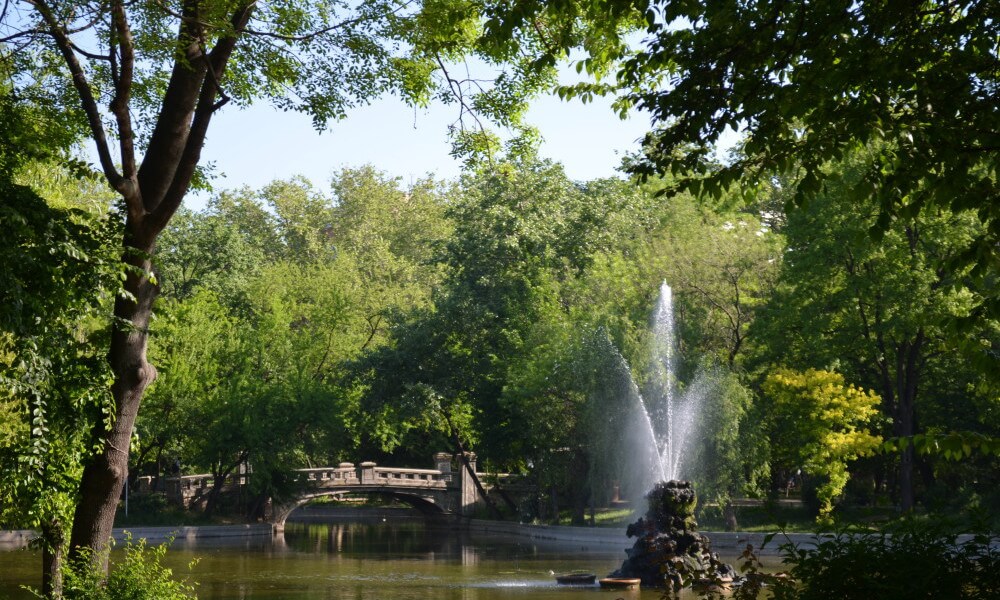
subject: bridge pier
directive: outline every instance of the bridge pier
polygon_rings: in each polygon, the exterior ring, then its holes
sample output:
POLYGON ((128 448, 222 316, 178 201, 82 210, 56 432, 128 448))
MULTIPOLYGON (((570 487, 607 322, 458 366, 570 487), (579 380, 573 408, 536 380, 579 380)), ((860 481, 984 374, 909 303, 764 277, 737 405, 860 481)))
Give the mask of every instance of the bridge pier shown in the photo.
POLYGON ((479 492, 472 475, 469 471, 476 472, 477 464, 477 455, 473 452, 467 452, 466 457, 469 467, 468 469, 462 467, 460 471, 459 484, 459 496, 460 500, 459 509, 459 513, 464 516, 470 516, 474 513, 476 506, 481 500, 486 500, 480 498, 479 492))

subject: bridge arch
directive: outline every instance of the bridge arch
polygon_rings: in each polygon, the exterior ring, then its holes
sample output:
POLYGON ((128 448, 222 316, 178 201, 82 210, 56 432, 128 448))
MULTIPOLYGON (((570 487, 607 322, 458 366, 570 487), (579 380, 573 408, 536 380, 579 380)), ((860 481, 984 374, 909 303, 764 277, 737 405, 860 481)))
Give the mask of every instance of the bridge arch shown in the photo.
POLYGON ((395 499, 408 505, 427 517, 436 518, 447 514, 445 508, 436 503, 433 499, 410 493, 395 490, 363 488, 328 490, 311 492, 301 495, 273 507, 270 521, 275 531, 283 531, 286 520, 295 510, 315 499, 325 497, 335 497, 353 494, 376 495, 395 499))

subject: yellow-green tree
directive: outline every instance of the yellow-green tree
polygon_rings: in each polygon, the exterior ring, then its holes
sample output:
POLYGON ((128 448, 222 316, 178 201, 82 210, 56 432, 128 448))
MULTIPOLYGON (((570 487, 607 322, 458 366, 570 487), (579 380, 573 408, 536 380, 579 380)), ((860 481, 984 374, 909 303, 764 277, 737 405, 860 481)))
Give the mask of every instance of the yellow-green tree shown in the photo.
POLYGON ((832 371, 811 369, 800 371, 781 368, 768 375, 763 386, 765 396, 771 401, 770 424, 773 458, 777 464, 791 468, 801 468, 806 474, 823 479, 817 490, 817 496, 821 503, 819 521, 829 520, 833 501, 842 491, 848 480, 847 462, 870 453, 881 443, 881 437, 870 433, 869 428, 878 413, 879 395, 845 383, 843 375, 832 371))

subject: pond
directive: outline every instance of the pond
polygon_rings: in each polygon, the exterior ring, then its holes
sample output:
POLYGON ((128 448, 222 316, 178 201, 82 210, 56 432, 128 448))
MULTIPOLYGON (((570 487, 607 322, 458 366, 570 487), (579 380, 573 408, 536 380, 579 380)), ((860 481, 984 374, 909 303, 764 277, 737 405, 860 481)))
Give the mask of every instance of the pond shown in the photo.
MULTIPOLYGON (((432 525, 417 517, 362 517, 326 522, 289 522, 283 535, 176 541, 168 554, 168 564, 178 573, 187 573, 187 563, 199 559, 191 578, 198 582, 198 597, 204 600, 369 600, 388 599, 411 600, 487 600, 528 598, 541 600, 610 599, 621 598, 651 600, 660 596, 656 591, 626 592, 555 585, 551 572, 587 571, 603 576, 619 566, 624 557, 624 548, 584 548, 578 543, 543 542, 497 535, 476 534, 432 525)), ((33 597, 19 587, 39 584, 39 557, 31 551, 0 552, 0 598, 19 600, 33 597)))

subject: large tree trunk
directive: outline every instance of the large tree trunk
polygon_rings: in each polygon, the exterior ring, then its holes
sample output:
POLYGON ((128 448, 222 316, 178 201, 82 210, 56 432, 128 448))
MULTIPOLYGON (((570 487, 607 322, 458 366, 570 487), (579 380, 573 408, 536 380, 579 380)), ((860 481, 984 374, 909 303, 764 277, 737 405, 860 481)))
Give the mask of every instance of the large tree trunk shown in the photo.
MULTIPOLYGON (((916 432, 915 423, 915 403, 923 362, 922 355, 925 339, 924 333, 921 329, 912 340, 900 342, 890 347, 881 334, 876 337, 877 345, 880 355, 888 357, 887 359, 880 358, 876 360, 882 394, 883 411, 893 416, 893 435, 905 442, 910 442, 916 432)), ((901 512, 908 512, 913 509, 915 502, 913 480, 913 473, 915 464, 912 444, 906 443, 901 453, 896 483, 898 487, 901 512)))
MULTIPOLYGON (((71 537, 71 557, 77 557, 81 548, 95 549, 94 558, 104 570, 107 565, 107 546, 110 539, 119 497, 128 473, 128 455, 133 428, 144 390, 156 378, 156 369, 146 361, 148 326, 157 289, 147 276, 151 271, 152 240, 137 240, 133 237, 127 243, 123 259, 129 268, 124 288, 131 298, 120 295, 115 302, 114 322, 108 359, 115 377, 111 390, 114 402, 113 422, 98 425, 96 435, 104 440, 102 450, 91 459, 84 468, 71 537)), ((128 221, 125 228, 132 229, 128 221)))

